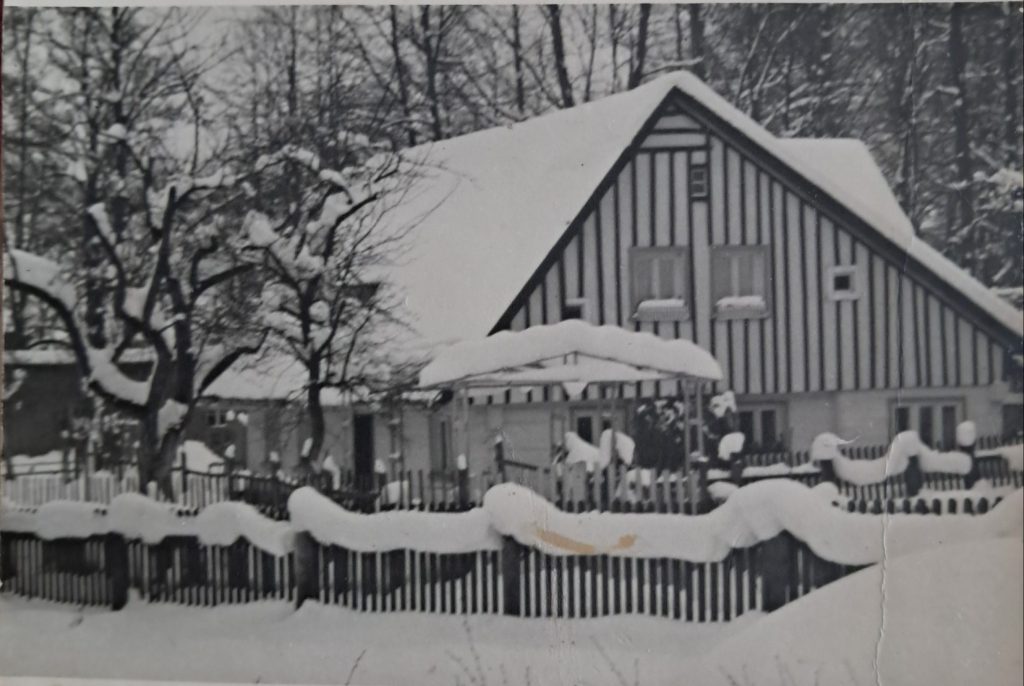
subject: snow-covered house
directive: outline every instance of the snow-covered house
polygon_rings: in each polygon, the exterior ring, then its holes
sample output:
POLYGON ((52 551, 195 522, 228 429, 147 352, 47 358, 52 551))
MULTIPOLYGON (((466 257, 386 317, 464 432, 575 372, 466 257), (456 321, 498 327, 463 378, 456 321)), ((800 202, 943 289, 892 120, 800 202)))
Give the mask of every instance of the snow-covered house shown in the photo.
MULTIPOLYGON (((856 140, 785 139, 774 136, 685 71, 663 76, 634 90, 509 126, 482 131, 407 151, 421 169, 401 204, 385 220, 412 227, 409 244, 385 275, 402 293, 414 334, 403 346, 426 358, 451 343, 573 318, 692 342, 715 356, 724 376, 716 390, 735 390, 741 427, 754 446, 805 449, 819 432, 830 431, 868 445, 885 444, 898 429, 914 428, 931 444, 951 443, 956 423, 970 417, 982 435, 1018 432, 1024 413, 1019 379, 1023 315, 918 238, 866 147, 856 140)), ((369 474, 380 461, 409 469, 455 467, 457 454, 468 450, 472 469, 489 464, 499 435, 508 458, 536 464, 546 463, 567 429, 596 443, 605 419, 628 431, 635 400, 678 393, 676 383, 641 382, 598 393, 590 386, 577 397, 556 386, 477 392, 468 411, 469 436, 455 436, 462 423, 443 393, 432 403, 385 409, 343 398, 328 399, 326 449, 341 466, 369 474)), ((264 467, 272 452, 294 464, 307 434, 301 414, 299 369, 232 372, 219 380, 187 433, 221 447, 236 439, 239 457, 250 468, 264 467), (241 410, 249 419, 243 432, 229 416, 241 410)))
MULTIPOLYGON (((929 443, 951 443, 955 425, 969 416, 984 435, 1019 430, 1022 398, 1018 384, 1023 315, 917 237, 866 147, 857 140, 784 139, 774 136, 687 72, 677 72, 621 94, 509 126, 485 130, 412 150, 426 170, 394 221, 418 221, 408 259, 393 269, 425 347, 575 318, 691 341, 714 354, 726 376, 718 388, 736 391, 741 426, 755 445, 806 448, 814 434, 828 430, 867 444, 884 444, 898 429, 915 428, 929 443)), ((519 459, 545 462, 564 420, 581 434, 593 435, 601 402, 590 389, 574 402, 556 389, 497 392, 475 399, 470 419, 472 456, 489 455, 488 443, 497 432, 512 438, 519 459)), ((449 415, 439 409, 429 418, 431 464, 452 464, 449 415)), ((674 393, 645 382, 620 388, 626 399, 674 393)))

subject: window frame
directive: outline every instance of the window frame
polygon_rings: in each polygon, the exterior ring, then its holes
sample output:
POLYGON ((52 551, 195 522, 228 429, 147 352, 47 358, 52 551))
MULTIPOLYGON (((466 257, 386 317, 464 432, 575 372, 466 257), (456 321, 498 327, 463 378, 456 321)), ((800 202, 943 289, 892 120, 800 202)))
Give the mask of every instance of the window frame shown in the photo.
POLYGON ((831 265, 826 270, 826 281, 824 285, 829 300, 834 302, 859 300, 862 295, 862 280, 856 264, 845 264, 843 265, 831 265), (835 290, 835 278, 845 276, 850 278, 851 287, 846 290, 835 290))
MULTIPOLYGON (((629 249, 629 300, 631 309, 630 320, 642 322, 668 322, 685 321, 690 318, 689 305, 690 289, 687 270, 691 268, 689 248, 684 246, 635 246, 629 249), (638 266, 643 259, 651 259, 652 265, 659 260, 670 256, 679 269, 678 278, 673 273, 673 280, 678 282, 677 294, 669 296, 658 295, 652 298, 640 299, 637 290, 638 266), (666 308, 656 311, 639 312, 641 303, 666 299, 678 299, 683 304, 677 308, 666 308)), ((650 275, 652 291, 659 280, 652 270, 650 275)))
POLYGON ((702 162, 691 163, 688 170, 687 177, 687 187, 688 195, 691 200, 701 201, 705 201, 709 198, 710 192, 710 171, 709 166, 706 161, 702 162), (695 177, 698 173, 703 175, 703 180, 696 180, 695 177))
POLYGON ((745 399, 741 397, 737 399, 736 420, 739 431, 740 415, 749 412, 752 416, 752 427, 754 436, 747 436, 748 448, 756 446, 755 453, 769 453, 787 450, 789 444, 788 405, 785 401, 779 400, 745 399), (775 413, 775 437, 776 445, 769 447, 764 446, 764 414, 769 411, 775 413))
POLYGON ((721 294, 717 292, 716 282, 712 272, 710 289, 713 318, 719 320, 754 319, 768 318, 772 309, 771 290, 772 275, 771 273, 770 246, 763 244, 753 245, 716 245, 710 247, 710 267, 712 271, 716 270, 718 261, 725 256, 737 256, 749 254, 760 256, 763 266, 763 276, 761 293, 742 294, 736 293, 721 294), (723 311, 719 309, 718 302, 725 297, 735 296, 740 297, 746 295, 760 295, 764 303, 763 307, 738 308, 723 311))
POLYGON ((589 299, 578 297, 565 298, 562 308, 561 317, 561 321, 565 321, 574 319, 578 319, 582 321, 589 321, 587 317, 589 308, 589 299), (579 317, 567 317, 566 312, 567 308, 576 308, 578 306, 580 313, 579 317))
POLYGON ((922 442, 934 449, 955 450, 955 430, 957 425, 966 420, 966 399, 962 396, 943 396, 931 398, 893 398, 889 399, 888 423, 891 438, 901 431, 911 430, 921 434, 921 423, 926 407, 930 413, 930 421, 931 437, 921 436, 922 442), (946 427, 946 407, 955 407, 953 427, 946 427), (897 420, 897 415, 902 410, 906 411, 908 421, 906 429, 901 429, 897 420), (954 437, 954 445, 944 445, 944 439, 950 436, 954 437))

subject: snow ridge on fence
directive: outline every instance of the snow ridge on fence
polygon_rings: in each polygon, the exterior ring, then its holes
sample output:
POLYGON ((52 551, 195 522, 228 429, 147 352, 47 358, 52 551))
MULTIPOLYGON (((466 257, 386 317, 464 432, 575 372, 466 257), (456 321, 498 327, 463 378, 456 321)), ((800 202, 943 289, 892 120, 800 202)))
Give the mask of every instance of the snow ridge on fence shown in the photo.
POLYGON ((383 552, 402 549, 435 553, 463 553, 500 549, 501 543, 491 524, 489 513, 479 507, 464 512, 444 513, 399 510, 374 514, 361 514, 346 510, 310 487, 301 487, 290 495, 288 505, 292 526, 298 531, 307 532, 323 545, 335 545, 361 552, 383 552))
POLYGON ((496 530, 526 546, 535 547, 550 555, 603 555, 648 558, 669 558, 700 562, 722 561, 734 548, 746 548, 788 532, 808 545, 815 554, 828 561, 846 565, 865 565, 880 562, 884 555, 899 555, 953 542, 999 537, 1021 537, 1024 533, 1024 490, 1016 491, 985 515, 972 517, 929 517, 925 516, 850 514, 830 502, 836 490, 822 485, 813 489, 789 480, 768 480, 745 486, 735 491, 720 507, 704 515, 625 514, 594 512, 576 514, 562 512, 532 491, 513 484, 496 485, 485 495, 484 506, 496 530))
POLYGON ((262 516, 253 506, 236 502, 220 502, 208 506, 195 515, 180 510, 174 505, 158 502, 140 494, 133 493, 116 496, 109 507, 86 502, 68 501, 53 501, 36 508, 29 508, 4 505, 0 508, 0 531, 11 533, 28 533, 46 541, 61 539, 85 539, 117 533, 129 540, 139 540, 147 544, 157 544, 169 537, 192 536, 204 545, 228 546, 243 538, 259 549, 276 556, 284 556, 294 548, 294 530, 288 522, 275 521, 262 516))
POLYGON ((496 485, 486 493, 482 507, 455 513, 401 511, 370 514, 351 513, 309 487, 300 488, 289 497, 290 522, 268 520, 250 505, 235 502, 215 503, 192 517, 137 493, 117 496, 108 509, 88 503, 55 501, 33 510, 5 506, 0 513, 0 529, 14 533, 31 533, 44 540, 81 539, 113 534, 155 545, 169 537, 192 536, 204 545, 229 546, 241 538, 271 555, 283 556, 295 549, 295 533, 306 532, 320 543, 368 553, 402 550, 446 554, 501 550, 503 535, 550 555, 605 555, 617 557, 682 559, 695 562, 720 562, 734 549, 749 547, 787 532, 808 545, 821 558, 842 565, 876 564, 885 555, 897 555, 955 541, 1024 535, 1024 490, 1016 490, 985 515, 943 518, 908 514, 851 514, 833 504, 838 494, 832 483, 810 487, 788 480, 766 480, 735 489, 721 506, 704 515, 671 515, 644 513, 564 512, 528 488, 513 484, 496 485))

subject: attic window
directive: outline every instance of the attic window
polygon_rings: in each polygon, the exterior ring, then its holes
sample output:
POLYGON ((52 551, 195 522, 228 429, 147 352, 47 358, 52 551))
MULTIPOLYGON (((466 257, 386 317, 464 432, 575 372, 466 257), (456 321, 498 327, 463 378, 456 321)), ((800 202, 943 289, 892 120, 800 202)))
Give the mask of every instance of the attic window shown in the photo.
POLYGON ((832 301, 854 300, 860 297, 857 269, 855 265, 837 265, 829 268, 826 275, 827 280, 826 285, 828 296, 832 301))
POLYGON ((561 320, 567 320, 576 319, 585 320, 587 299, 583 298, 568 298, 563 306, 561 320))
POLYGON ((708 168, 706 164, 695 164, 689 168, 689 195, 691 199, 707 199, 709 191, 709 181, 708 168))

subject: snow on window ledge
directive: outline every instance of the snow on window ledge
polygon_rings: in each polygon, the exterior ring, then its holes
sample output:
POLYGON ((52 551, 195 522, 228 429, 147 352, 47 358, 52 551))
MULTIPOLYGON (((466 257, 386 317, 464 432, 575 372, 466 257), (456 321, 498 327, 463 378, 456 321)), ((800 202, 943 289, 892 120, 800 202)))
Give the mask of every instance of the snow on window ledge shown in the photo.
POLYGON ((632 318, 637 321, 679 321, 688 319, 688 309, 684 300, 677 298, 669 298, 665 299, 652 299, 640 301, 632 318))
POLYGON ((761 295, 746 295, 744 296, 725 296, 717 300, 715 304, 715 313, 717 318, 724 319, 759 318, 768 316, 767 304, 761 295))

